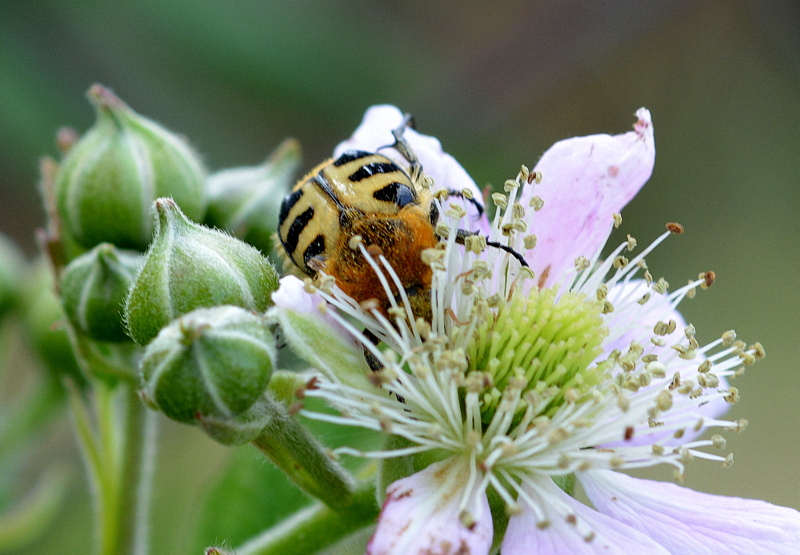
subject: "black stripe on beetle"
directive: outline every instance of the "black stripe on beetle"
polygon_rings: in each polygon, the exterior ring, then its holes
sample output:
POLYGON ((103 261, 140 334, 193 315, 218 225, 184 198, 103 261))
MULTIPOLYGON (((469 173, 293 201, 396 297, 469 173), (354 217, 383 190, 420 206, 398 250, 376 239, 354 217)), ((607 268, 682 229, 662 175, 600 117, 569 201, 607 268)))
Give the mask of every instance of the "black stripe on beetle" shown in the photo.
POLYGON ((303 258, 304 264, 308 267, 309 260, 324 253, 325 249, 325 237, 320 233, 309 245, 305 250, 303 254, 303 258))
POLYGON ((383 174, 399 172, 400 168, 396 164, 389 162, 375 162, 363 165, 355 172, 347 178, 352 182, 358 182, 378 174, 383 174))
POLYGON ((279 216, 279 225, 282 225, 288 216, 291 210, 297 202, 303 195, 303 189, 299 188, 288 195, 282 200, 279 216))
POLYGON ((340 167, 350 162, 361 159, 367 157, 373 156, 375 154, 367 152, 356 150, 351 150, 345 152, 338 158, 333 162, 333 167, 340 167))
POLYGON ((310 207, 295 218, 288 231, 284 247, 288 254, 292 255, 297 247, 298 242, 301 234, 307 225, 312 219, 314 215, 314 211, 313 207, 310 207))
POLYGON ((416 196, 413 190, 406 185, 397 182, 393 182, 374 192, 372 197, 378 200, 392 203, 401 208, 409 204, 416 202, 416 196))

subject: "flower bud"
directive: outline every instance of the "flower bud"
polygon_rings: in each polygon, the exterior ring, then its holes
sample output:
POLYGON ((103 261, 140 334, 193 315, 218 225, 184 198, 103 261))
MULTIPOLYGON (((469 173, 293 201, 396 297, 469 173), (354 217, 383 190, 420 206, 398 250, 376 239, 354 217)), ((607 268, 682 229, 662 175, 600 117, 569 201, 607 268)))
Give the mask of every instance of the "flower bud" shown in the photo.
POLYGON ((140 394, 146 404, 165 413, 169 418, 188 423, 211 418, 234 417, 247 411, 264 392, 268 384, 276 355, 274 337, 262 317, 241 308, 229 306, 196 310, 177 319, 163 329, 147 347, 141 361, 142 383, 140 394))
POLYGON ((142 261, 142 256, 138 253, 117 250, 114 246, 108 243, 102 243, 90 251, 73 260, 65 269, 61 278, 61 299, 67 316, 74 327, 91 338, 102 341, 125 341, 129 339, 123 324, 122 313, 124 302, 137 270, 142 261))
POLYGON ((262 165, 254 167, 242 167, 223 170, 208 177, 206 184, 209 197, 209 204, 206 216, 206 223, 229 231, 238 237, 261 250, 265 254, 272 252, 274 235, 278 225, 279 207, 283 198, 289 191, 300 163, 300 145, 295 139, 287 139, 276 149, 262 165))
POLYGON ((0 233, 0 320, 11 309, 18 305, 23 276, 26 265, 25 259, 14 243, 4 235, 0 233))
POLYGON ((87 381, 76 360, 64 323, 65 316, 61 304, 53 292, 51 273, 44 261, 40 260, 27 272, 24 295, 24 327, 28 341, 49 372, 59 381, 66 375, 82 387, 87 381))
POLYGON ((271 263, 255 248, 220 231, 207 228, 189 221, 172 199, 159 199, 154 204, 157 222, 155 236, 140 272, 130 290, 125 306, 125 319, 129 335, 139 344, 144 345, 172 320, 197 308, 224 305, 233 305, 260 312, 272 304, 271 293, 277 289, 278 277, 271 263))
POLYGON ((102 242, 110 242, 122 248, 145 249, 151 239, 153 228, 148 208, 157 197, 171 196, 192 219, 201 219, 205 210, 204 181, 205 172, 198 157, 182 139, 155 123, 137 114, 111 92, 99 85, 94 85, 88 92, 89 99, 96 106, 97 122, 69 151, 55 177, 55 193, 58 212, 68 234, 88 249, 102 242))

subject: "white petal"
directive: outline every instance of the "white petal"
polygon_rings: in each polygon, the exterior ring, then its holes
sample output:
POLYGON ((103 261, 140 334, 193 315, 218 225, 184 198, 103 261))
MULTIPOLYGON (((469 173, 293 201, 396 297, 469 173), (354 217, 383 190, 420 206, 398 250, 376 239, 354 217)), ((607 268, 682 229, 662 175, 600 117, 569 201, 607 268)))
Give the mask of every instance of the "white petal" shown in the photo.
POLYGON ((538 195, 544 202, 544 207, 536 213, 529 209, 529 232, 537 236, 537 247, 525 254, 529 264, 546 287, 556 284, 573 268, 575 258, 582 255, 589 259, 605 244, 613 224, 612 214, 620 211, 650 177, 654 165, 655 149, 650 113, 644 108, 637 111, 638 121, 634 126, 634 131, 614 136, 602 134, 563 140, 554 145, 544 154, 535 168, 543 177, 541 184, 525 188, 521 201, 525 208, 531 196, 538 195))
POLYGON ((493 533, 491 516, 487 498, 480 485, 470 481, 469 461, 459 457, 453 457, 431 465, 419 472, 391 484, 387 489, 387 497, 380 514, 378 527, 367 548, 368 555, 426 555, 487 554, 491 546, 493 533), (462 522, 460 505, 466 494, 473 501, 468 507, 474 519, 469 529, 462 522), (471 491, 466 491, 471 482, 471 491))
MULTIPOLYGON (((467 189, 471 190, 476 201, 483 207, 482 194, 470 176, 452 156, 443 151, 441 144, 435 137, 422 134, 412 129, 406 129, 405 136, 422 165, 424 173, 434 179, 434 190, 444 189, 457 192, 467 189)), ((362 150, 370 152, 378 151, 403 167, 408 167, 408 162, 399 153, 389 147, 395 142, 391 131, 402 123, 404 115, 397 107, 389 105, 375 105, 367 110, 360 125, 349 139, 339 144, 334 151, 334 158, 349 150, 362 150)), ((473 203, 460 201, 454 197, 448 202, 457 202, 463 205, 468 214, 469 222, 464 224, 468 229, 488 231, 488 222, 483 218, 479 218, 478 213, 473 203)))
POLYGON ((626 553, 647 554, 668 552, 645 535, 624 524, 595 511, 566 494, 547 476, 523 485, 524 492, 547 513, 548 526, 540 528, 533 510, 525 503, 521 513, 511 518, 500 550, 503 555, 542 554, 561 554, 626 553))
POLYGON ((793 509, 773 505, 763 501, 720 496, 701 493, 673 484, 632 478, 623 474, 606 470, 597 470, 577 474, 591 502, 598 510, 647 534, 673 553, 698 554, 739 553, 744 554, 765 553, 800 554, 800 513, 793 509))

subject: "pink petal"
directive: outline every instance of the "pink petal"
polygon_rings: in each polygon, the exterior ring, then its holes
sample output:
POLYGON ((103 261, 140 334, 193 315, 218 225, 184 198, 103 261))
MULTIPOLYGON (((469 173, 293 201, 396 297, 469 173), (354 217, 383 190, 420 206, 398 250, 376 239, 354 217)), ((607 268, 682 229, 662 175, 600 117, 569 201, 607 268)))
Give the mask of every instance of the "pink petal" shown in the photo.
POLYGON ((493 534, 492 522, 487 497, 477 484, 469 492, 465 489, 470 483, 470 472, 469 461, 461 458, 453 457, 433 464, 411 476, 392 483, 387 489, 387 497, 382 508, 377 529, 367 548, 368 555, 423 554, 452 555, 468 553, 474 555, 487 554, 491 546, 493 534), (466 493, 473 501, 470 511, 475 520, 472 526, 466 527, 460 519, 460 505, 466 493))
POLYGON ((705 494, 672 484, 632 478, 623 474, 606 470, 597 470, 577 474, 592 504, 601 512, 647 534, 673 553, 701 554, 732 553, 750 554, 755 553, 800 553, 800 513, 793 509, 773 505, 763 501, 705 494))
MULTIPOLYGON (((452 156, 444 152, 438 138, 422 134, 412 129, 407 129, 404 135, 421 163, 425 174, 434 179, 434 190, 444 189, 458 192, 470 188, 476 201, 483 207, 482 194, 470 176, 452 156)), ((395 142, 391 131, 402 123, 404 115, 397 107, 389 105, 375 105, 367 110, 360 125, 349 139, 339 144, 334 151, 334 158, 349 150, 363 150, 369 152, 379 152, 397 163, 405 169, 409 163, 398 152, 389 147, 395 142)), ((489 225, 483 220, 479 220, 478 213, 473 203, 464 201, 463 205, 471 220, 465 226, 471 229, 482 228, 485 233, 489 225)), ((451 201, 458 201, 454 196, 451 201)))
POLYGON ((582 255, 590 259, 605 244, 613 224, 613 214, 619 212, 635 195, 651 175, 655 156, 653 129, 649 111, 641 107, 637 112, 638 121, 631 132, 614 136, 602 134, 563 140, 552 146, 541 158, 535 169, 543 175, 541 184, 525 188, 520 200, 529 212, 529 231, 538 237, 537 246, 526 254, 530 266, 546 287, 558 283, 564 274, 573 268, 575 258, 582 255), (544 200, 544 207, 535 213, 527 207, 529 199, 536 194, 544 200))
POLYGON ((543 510, 548 511, 549 526, 542 528, 537 527, 537 520, 531 508, 524 505, 523 512, 511 518, 500 549, 503 555, 530 554, 534 553, 551 554, 628 553, 644 554, 668 552, 645 535, 622 523, 597 512, 569 496, 555 485, 548 476, 535 481, 536 489, 526 485, 522 488, 543 510), (575 518, 574 523, 566 521, 568 515, 575 518), (591 542, 584 539, 591 534, 591 542))
POLYGON ((324 322, 331 334, 336 335, 341 342, 351 348, 361 348, 355 338, 332 317, 330 312, 335 312, 335 308, 327 304, 325 300, 317 293, 310 294, 306 292, 304 282, 292 275, 286 275, 280 279, 278 290, 272 294, 272 299, 276 307, 293 311, 305 315, 309 315, 319 319, 324 322), (325 305, 325 310, 320 310, 320 305, 325 305))

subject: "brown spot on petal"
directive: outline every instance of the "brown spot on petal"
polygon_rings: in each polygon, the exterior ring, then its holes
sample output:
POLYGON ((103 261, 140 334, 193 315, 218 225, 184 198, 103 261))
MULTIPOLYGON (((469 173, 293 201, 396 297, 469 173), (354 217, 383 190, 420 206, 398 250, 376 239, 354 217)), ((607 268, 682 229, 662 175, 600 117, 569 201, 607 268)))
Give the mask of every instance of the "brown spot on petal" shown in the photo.
POLYGON ((617 177, 620 171, 619 167, 615 165, 612 165, 608 167, 608 175, 613 178, 617 177))

